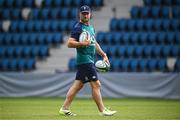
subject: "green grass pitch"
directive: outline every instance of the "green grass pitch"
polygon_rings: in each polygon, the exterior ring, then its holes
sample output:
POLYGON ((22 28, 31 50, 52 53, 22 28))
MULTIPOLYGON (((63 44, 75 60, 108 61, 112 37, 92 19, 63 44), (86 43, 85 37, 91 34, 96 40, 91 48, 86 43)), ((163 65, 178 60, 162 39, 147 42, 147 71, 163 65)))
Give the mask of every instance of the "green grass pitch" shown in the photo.
POLYGON ((74 117, 60 116, 58 115, 58 111, 64 100, 63 98, 0 98, 0 120, 71 120, 125 120, 180 120, 180 100, 174 100, 152 99, 137 99, 133 98, 119 99, 104 99, 104 101, 105 105, 110 107, 114 110, 115 110, 119 111, 113 116, 99 116, 97 108, 94 102, 91 98, 87 99, 75 99, 73 103, 72 102, 71 110, 77 114, 78 115, 74 117))

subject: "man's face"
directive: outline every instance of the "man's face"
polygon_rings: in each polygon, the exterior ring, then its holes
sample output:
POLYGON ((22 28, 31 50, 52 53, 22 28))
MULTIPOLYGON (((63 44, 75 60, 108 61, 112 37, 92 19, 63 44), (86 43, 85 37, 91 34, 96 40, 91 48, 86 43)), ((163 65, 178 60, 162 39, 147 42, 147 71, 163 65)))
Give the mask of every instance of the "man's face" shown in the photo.
POLYGON ((81 21, 86 23, 87 22, 90 20, 91 13, 89 12, 82 12, 81 14, 80 12, 80 17, 81 21))

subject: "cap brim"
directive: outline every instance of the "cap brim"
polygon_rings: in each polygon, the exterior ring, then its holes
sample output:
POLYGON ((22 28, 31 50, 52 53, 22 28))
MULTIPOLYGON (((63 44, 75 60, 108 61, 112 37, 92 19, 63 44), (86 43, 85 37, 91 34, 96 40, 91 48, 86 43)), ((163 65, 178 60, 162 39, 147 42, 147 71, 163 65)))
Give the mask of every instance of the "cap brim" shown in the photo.
POLYGON ((90 13, 90 11, 81 11, 81 13, 86 13, 84 12, 89 13, 90 13))

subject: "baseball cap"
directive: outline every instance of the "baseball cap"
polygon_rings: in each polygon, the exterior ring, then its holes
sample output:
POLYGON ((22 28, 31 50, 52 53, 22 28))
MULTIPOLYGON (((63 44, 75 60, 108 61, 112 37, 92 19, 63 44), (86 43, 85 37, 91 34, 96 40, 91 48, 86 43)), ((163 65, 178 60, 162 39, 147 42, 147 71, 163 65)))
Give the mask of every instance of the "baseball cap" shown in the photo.
POLYGON ((91 8, 89 6, 85 5, 84 5, 80 7, 80 11, 81 13, 84 12, 91 12, 91 8))

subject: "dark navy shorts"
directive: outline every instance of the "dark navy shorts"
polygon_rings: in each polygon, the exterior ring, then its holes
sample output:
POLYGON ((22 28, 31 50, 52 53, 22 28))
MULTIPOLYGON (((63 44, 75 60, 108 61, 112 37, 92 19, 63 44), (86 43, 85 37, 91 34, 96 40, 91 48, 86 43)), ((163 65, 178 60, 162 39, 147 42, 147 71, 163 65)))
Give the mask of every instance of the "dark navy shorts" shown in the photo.
POLYGON ((97 81, 98 79, 97 72, 94 64, 92 63, 89 63, 85 64, 77 65, 77 67, 76 80, 80 80, 84 83, 92 81, 97 81))

